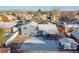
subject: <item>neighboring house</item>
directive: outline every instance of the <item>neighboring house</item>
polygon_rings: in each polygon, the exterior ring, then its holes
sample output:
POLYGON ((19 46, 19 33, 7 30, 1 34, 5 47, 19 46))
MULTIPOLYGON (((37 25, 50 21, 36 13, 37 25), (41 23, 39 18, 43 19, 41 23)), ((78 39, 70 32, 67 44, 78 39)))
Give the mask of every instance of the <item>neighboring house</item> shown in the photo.
POLYGON ((47 20, 47 14, 43 14, 42 16, 41 14, 41 19, 43 20, 47 20))
POLYGON ((28 24, 22 24, 24 25, 20 26, 19 31, 21 35, 27 35, 28 36, 35 35, 37 31, 37 23, 33 22, 29 22, 28 24))
POLYGON ((37 27, 38 25, 38 23, 33 21, 31 21, 30 20, 29 25, 33 25, 31 26, 37 27))
POLYGON ((14 26, 18 23, 12 22, 0 22, 0 28, 2 28, 6 30, 6 32, 12 32, 17 30, 18 29, 14 26))
POLYGON ((29 14, 25 16, 25 19, 30 20, 32 20, 33 16, 32 14, 29 14))
POLYGON ((73 39, 65 37, 60 39, 59 38, 59 42, 60 48, 59 46, 60 50, 62 49, 63 50, 72 50, 70 51, 75 50, 77 50, 78 43, 73 39))
POLYGON ((60 34, 64 34, 69 30, 67 30, 65 22, 59 22, 56 24, 60 33, 60 34))
POLYGON ((79 29, 79 25, 77 24, 68 24, 66 25, 69 30, 69 31, 73 31, 75 29, 79 29))
POLYGON ((43 24, 39 24, 36 22, 32 22, 34 21, 28 23, 26 24, 22 24, 24 25, 20 26, 19 31, 21 35, 30 35, 28 36, 33 35, 39 35, 38 32, 43 32, 43 34, 52 34, 50 35, 55 34, 57 34, 55 35, 59 34, 59 32, 55 24, 49 23, 44 24, 43 22, 43 24))
POLYGON ((58 16, 54 16, 54 14, 51 18, 51 22, 57 23, 58 21, 59 23, 59 17, 58 16))
POLYGON ((15 19, 17 18, 11 15, 4 15, 0 17, 0 21, 5 22, 16 22, 17 19, 15 19))
POLYGON ((48 22, 49 23, 43 24, 45 23, 41 24, 38 24, 38 30, 41 31, 42 31, 47 34, 58 34, 59 32, 56 25, 48 22))
POLYGON ((5 36, 5 44, 7 47, 10 43, 14 43, 12 42, 19 34, 19 32, 17 30, 16 32, 8 33, 9 34, 5 36))
POLYGON ((79 19, 79 15, 75 15, 74 17, 75 19, 79 19))
POLYGON ((0 22, 0 28, 5 29, 5 35, 4 33, 5 37, 4 39, 5 43, 6 46, 13 41, 11 40, 15 40, 14 39, 18 34, 17 28, 15 27, 16 23, 14 22, 0 22))
POLYGON ((51 14, 47 14, 47 18, 50 23, 51 21, 52 15, 51 14))
POLYGON ((79 24, 79 19, 75 20, 73 22, 77 24, 79 24))
POLYGON ((73 30, 79 28, 79 25, 77 24, 67 24, 64 22, 61 22, 57 23, 57 25, 59 29, 61 32, 62 33, 63 32, 64 33, 68 33, 68 32, 73 30))
POLYGON ((79 28, 79 25, 77 24, 68 24, 66 25, 69 29, 72 28, 79 28))
POLYGON ((76 29, 71 32, 71 37, 74 38, 75 41, 79 43, 79 29, 76 29))

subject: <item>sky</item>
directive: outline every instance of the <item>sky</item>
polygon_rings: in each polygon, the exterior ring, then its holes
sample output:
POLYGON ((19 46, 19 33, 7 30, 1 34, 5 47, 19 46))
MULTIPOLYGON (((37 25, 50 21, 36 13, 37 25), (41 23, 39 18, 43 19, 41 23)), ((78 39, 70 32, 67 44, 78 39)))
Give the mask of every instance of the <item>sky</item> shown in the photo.
POLYGON ((37 9, 45 10, 49 10, 58 9, 58 8, 62 10, 79 10, 79 6, 0 6, 0 10, 15 10, 19 9, 26 10, 39 10, 37 9))

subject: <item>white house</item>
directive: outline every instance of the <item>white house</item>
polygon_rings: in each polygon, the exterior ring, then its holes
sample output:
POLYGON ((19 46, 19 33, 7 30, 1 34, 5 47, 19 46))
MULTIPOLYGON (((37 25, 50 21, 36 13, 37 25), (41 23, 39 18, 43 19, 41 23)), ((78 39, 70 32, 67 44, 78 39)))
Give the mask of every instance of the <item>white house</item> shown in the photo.
POLYGON ((56 25, 51 23, 46 23, 48 24, 38 24, 38 30, 41 31, 42 31, 46 34, 58 34, 59 33, 56 25))
POLYGON ((74 39, 65 37, 60 39, 59 40, 60 46, 62 49, 69 50, 76 50, 77 48, 78 43, 74 40, 74 39))
POLYGON ((38 24, 37 23, 32 21, 33 22, 26 23, 28 24, 23 24, 22 27, 21 25, 19 29, 21 30, 19 30, 20 34, 25 36, 26 34, 27 36, 34 35, 37 31, 37 26, 38 24))

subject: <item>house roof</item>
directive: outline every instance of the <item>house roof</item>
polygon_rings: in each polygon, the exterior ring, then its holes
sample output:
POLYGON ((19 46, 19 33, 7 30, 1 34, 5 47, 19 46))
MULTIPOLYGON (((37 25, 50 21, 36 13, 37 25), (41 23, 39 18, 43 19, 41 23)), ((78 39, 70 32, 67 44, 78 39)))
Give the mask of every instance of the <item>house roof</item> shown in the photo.
POLYGON ((60 41, 62 45, 69 44, 71 43, 78 44, 75 40, 70 38, 65 37, 60 39, 59 38, 59 43, 60 41))
POLYGON ((66 26, 69 28, 79 28, 79 25, 77 24, 67 24, 66 26))
POLYGON ((79 39, 79 29, 76 29, 72 31, 71 34, 72 35, 77 39, 79 39))
POLYGON ((78 24, 79 24, 79 19, 73 21, 78 24))
POLYGON ((7 17, 8 17, 9 20, 13 20, 11 19, 16 18, 14 16, 10 15, 3 15, 7 17))
POLYGON ((16 25, 18 23, 12 22, 0 22, 0 28, 10 28, 16 25))
POLYGON ((33 26, 36 27, 37 27, 38 23, 33 21, 32 21, 28 24, 33 26))
POLYGON ((56 25, 51 23, 47 23, 49 24, 38 24, 38 28, 40 31, 44 31, 45 33, 52 34, 58 34, 59 33, 56 25))
POLYGON ((38 23, 33 21, 30 21, 30 22, 23 24, 21 24, 23 25, 19 27, 30 26, 37 27, 38 25, 38 23))
POLYGON ((60 22, 56 24, 58 25, 56 26, 61 27, 65 27, 65 26, 64 22, 60 22))

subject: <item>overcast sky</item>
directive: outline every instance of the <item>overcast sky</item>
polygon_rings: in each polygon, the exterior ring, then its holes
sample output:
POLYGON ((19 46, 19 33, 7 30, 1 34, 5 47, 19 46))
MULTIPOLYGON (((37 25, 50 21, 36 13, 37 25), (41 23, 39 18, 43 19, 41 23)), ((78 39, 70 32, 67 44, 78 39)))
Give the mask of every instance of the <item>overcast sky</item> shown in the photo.
POLYGON ((79 10, 79 6, 0 6, 0 10, 15 10, 19 9, 28 10, 36 10, 40 9, 45 10, 51 10, 59 8, 62 10, 79 10))

